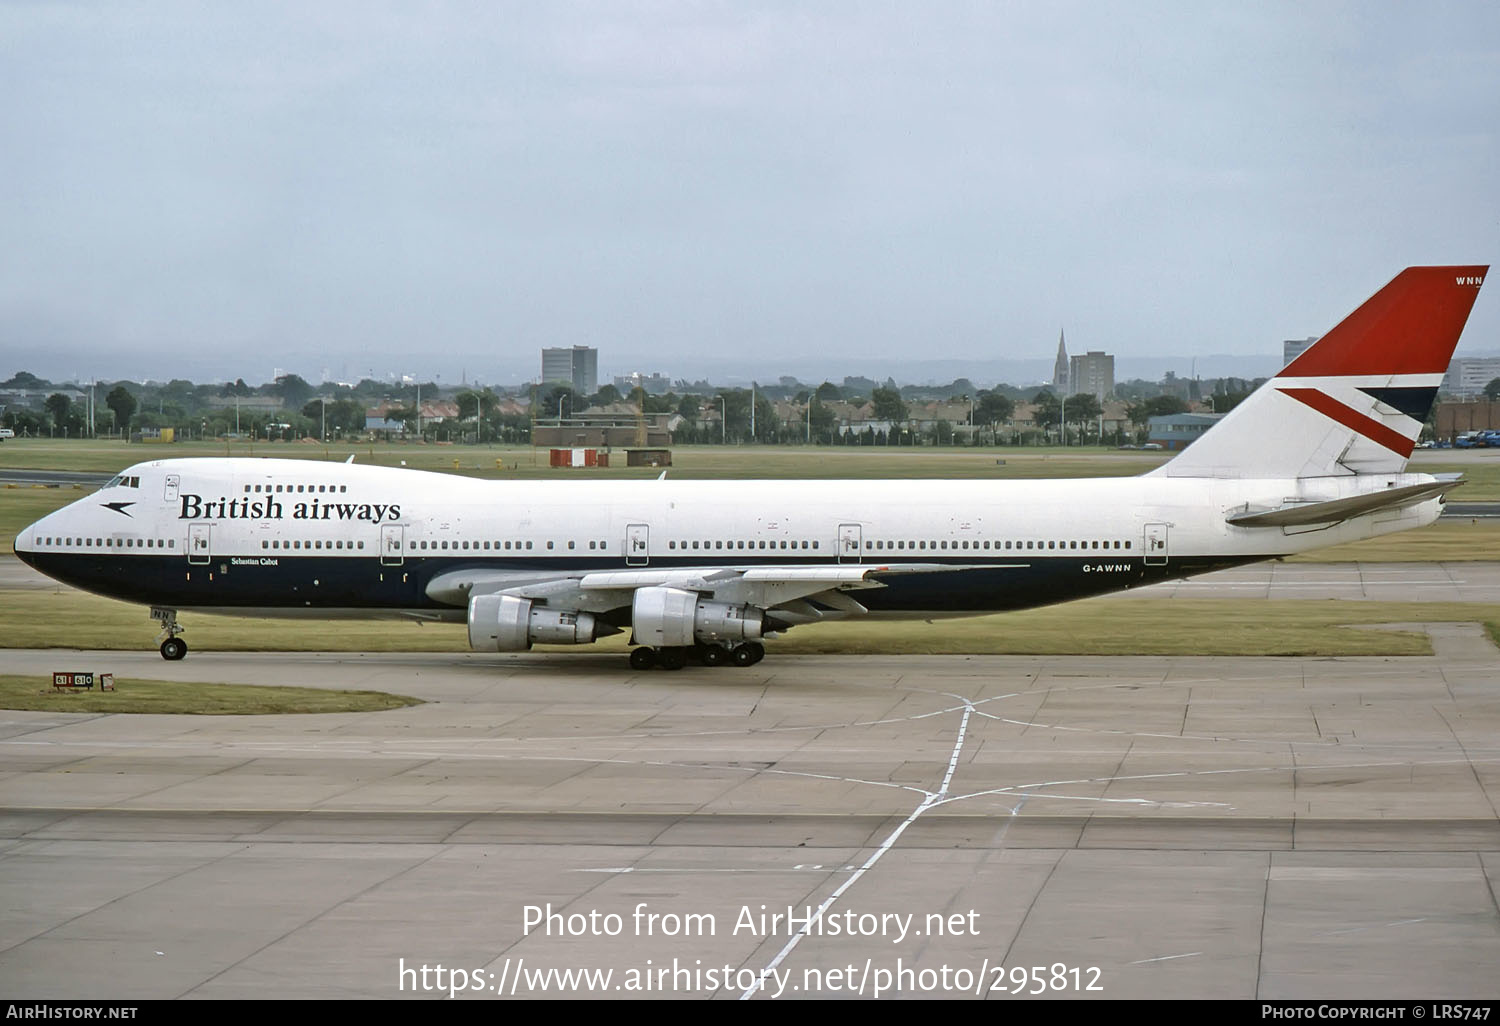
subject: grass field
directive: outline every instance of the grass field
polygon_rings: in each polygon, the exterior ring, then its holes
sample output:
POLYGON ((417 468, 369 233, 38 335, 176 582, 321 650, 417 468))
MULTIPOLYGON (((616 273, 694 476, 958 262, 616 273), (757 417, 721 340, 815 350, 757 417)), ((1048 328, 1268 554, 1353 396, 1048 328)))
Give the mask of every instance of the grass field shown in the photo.
POLYGON ((0 708, 52 712, 125 713, 164 713, 210 715, 241 715, 370 712, 422 704, 419 699, 370 691, 344 691, 272 686, 189 683, 154 680, 117 679, 115 692, 92 690, 64 694, 53 689, 47 679, 0 674, 0 708))
MULTIPOLYGON (((927 623, 851 621, 801 627, 768 644, 773 653, 1204 655, 1392 655, 1429 653, 1426 636, 1342 629, 1347 626, 1397 622, 1500 622, 1500 603, 1404 603, 1273 600, 1094 599, 1024 612, 927 623)), ((308 621, 182 613, 185 637, 194 651, 466 651, 467 643, 464 625, 363 621, 308 621)), ((59 588, 54 591, 0 591, 0 647, 151 651, 157 629, 142 607, 59 588)), ((589 650, 627 651, 625 634, 591 645, 589 650)), ((579 652, 583 649, 561 645, 550 650, 579 652)))
MULTIPOLYGON (((1166 454, 1096 448, 1014 448, 729 446, 685 446, 673 448, 672 476, 701 479, 721 478, 1022 478, 1120 476, 1140 473, 1162 463, 1166 454)), ((523 447, 398 443, 345 446, 297 443, 179 443, 167 446, 132 445, 115 441, 19 440, 0 445, 0 467, 113 473, 133 463, 154 459, 215 456, 260 457, 342 461, 353 455, 356 462, 506 479, 654 478, 660 469, 624 466, 624 452, 612 453, 616 467, 555 469, 548 465, 548 450, 523 447)))
MULTIPOLYGON (((689 478, 965 478, 1006 479, 1125 476, 1142 473, 1168 460, 1168 453, 1098 448, 1014 447, 973 448, 927 447, 680 446, 673 448, 671 475, 689 478)), ((263 457, 342 461, 353 455, 357 462, 510 479, 651 478, 661 472, 652 468, 554 469, 547 465, 547 452, 526 446, 480 446, 409 443, 360 444, 183 442, 165 446, 132 445, 112 440, 21 439, 0 444, 0 467, 114 473, 133 463, 154 459, 212 456, 263 457)), ((1500 501, 1500 450, 1419 450, 1413 455, 1411 470, 1427 473, 1464 473, 1467 482, 1455 496, 1466 501, 1500 501)), ((623 453, 615 452, 615 462, 623 465, 623 453)))

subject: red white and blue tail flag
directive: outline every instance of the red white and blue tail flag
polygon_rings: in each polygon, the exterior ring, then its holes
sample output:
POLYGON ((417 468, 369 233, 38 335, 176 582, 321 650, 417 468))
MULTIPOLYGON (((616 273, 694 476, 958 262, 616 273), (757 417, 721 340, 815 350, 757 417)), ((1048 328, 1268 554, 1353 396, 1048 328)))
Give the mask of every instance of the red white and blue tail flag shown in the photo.
POLYGON ((1175 458, 1152 474, 1170 476, 1230 478, 1296 478, 1399 473, 1405 468, 1488 269, 1484 266, 1408 267, 1175 458))

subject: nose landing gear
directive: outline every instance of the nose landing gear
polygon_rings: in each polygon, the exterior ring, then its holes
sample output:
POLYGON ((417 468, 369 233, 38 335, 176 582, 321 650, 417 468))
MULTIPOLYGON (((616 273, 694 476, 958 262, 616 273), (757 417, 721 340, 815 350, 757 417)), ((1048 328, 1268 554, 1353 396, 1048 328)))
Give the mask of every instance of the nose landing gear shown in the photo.
POLYGON ((159 607, 152 607, 150 616, 161 624, 162 629, 157 638, 162 657, 169 661, 176 661, 184 658, 188 650, 187 643, 177 636, 185 631, 176 620, 176 610, 159 607))

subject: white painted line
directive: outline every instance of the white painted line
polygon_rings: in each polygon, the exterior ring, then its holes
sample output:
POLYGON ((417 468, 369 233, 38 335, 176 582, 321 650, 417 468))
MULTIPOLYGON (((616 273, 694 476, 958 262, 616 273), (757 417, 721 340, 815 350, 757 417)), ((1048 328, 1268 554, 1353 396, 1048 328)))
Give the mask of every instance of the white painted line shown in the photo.
POLYGON ((870 857, 822 903, 802 927, 760 972, 753 983, 740 995, 740 1000, 749 1000, 765 981, 794 950, 808 933, 812 922, 821 920, 823 913, 830 907, 891 849, 899 838, 916 819, 938 803, 946 792, 955 769, 966 735, 969 720, 974 710, 972 702, 961 697, 965 707, 959 727, 958 735, 941 788, 936 794, 929 794, 917 808, 893 831, 870 857))

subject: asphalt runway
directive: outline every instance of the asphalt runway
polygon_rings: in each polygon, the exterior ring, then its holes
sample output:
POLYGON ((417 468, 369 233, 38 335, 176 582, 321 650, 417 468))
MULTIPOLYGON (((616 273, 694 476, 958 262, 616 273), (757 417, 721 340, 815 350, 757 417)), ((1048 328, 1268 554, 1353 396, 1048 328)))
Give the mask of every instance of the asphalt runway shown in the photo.
POLYGON ((1494 998, 1500 990, 1500 695, 1496 650, 1475 624, 1433 625, 1434 657, 1317 659, 1026 657, 771 657, 754 668, 631 673, 617 656, 196 654, 176 665, 142 653, 6 652, 7 670, 42 676, 60 664, 156 678, 381 689, 419 696, 429 704, 384 713, 250 718, 0 712, 0 991, 13 998, 306 998, 471 997, 978 997, 1014 1000, 1016 988, 1056 998, 1494 998), (821 906, 816 930, 799 922, 821 906))

